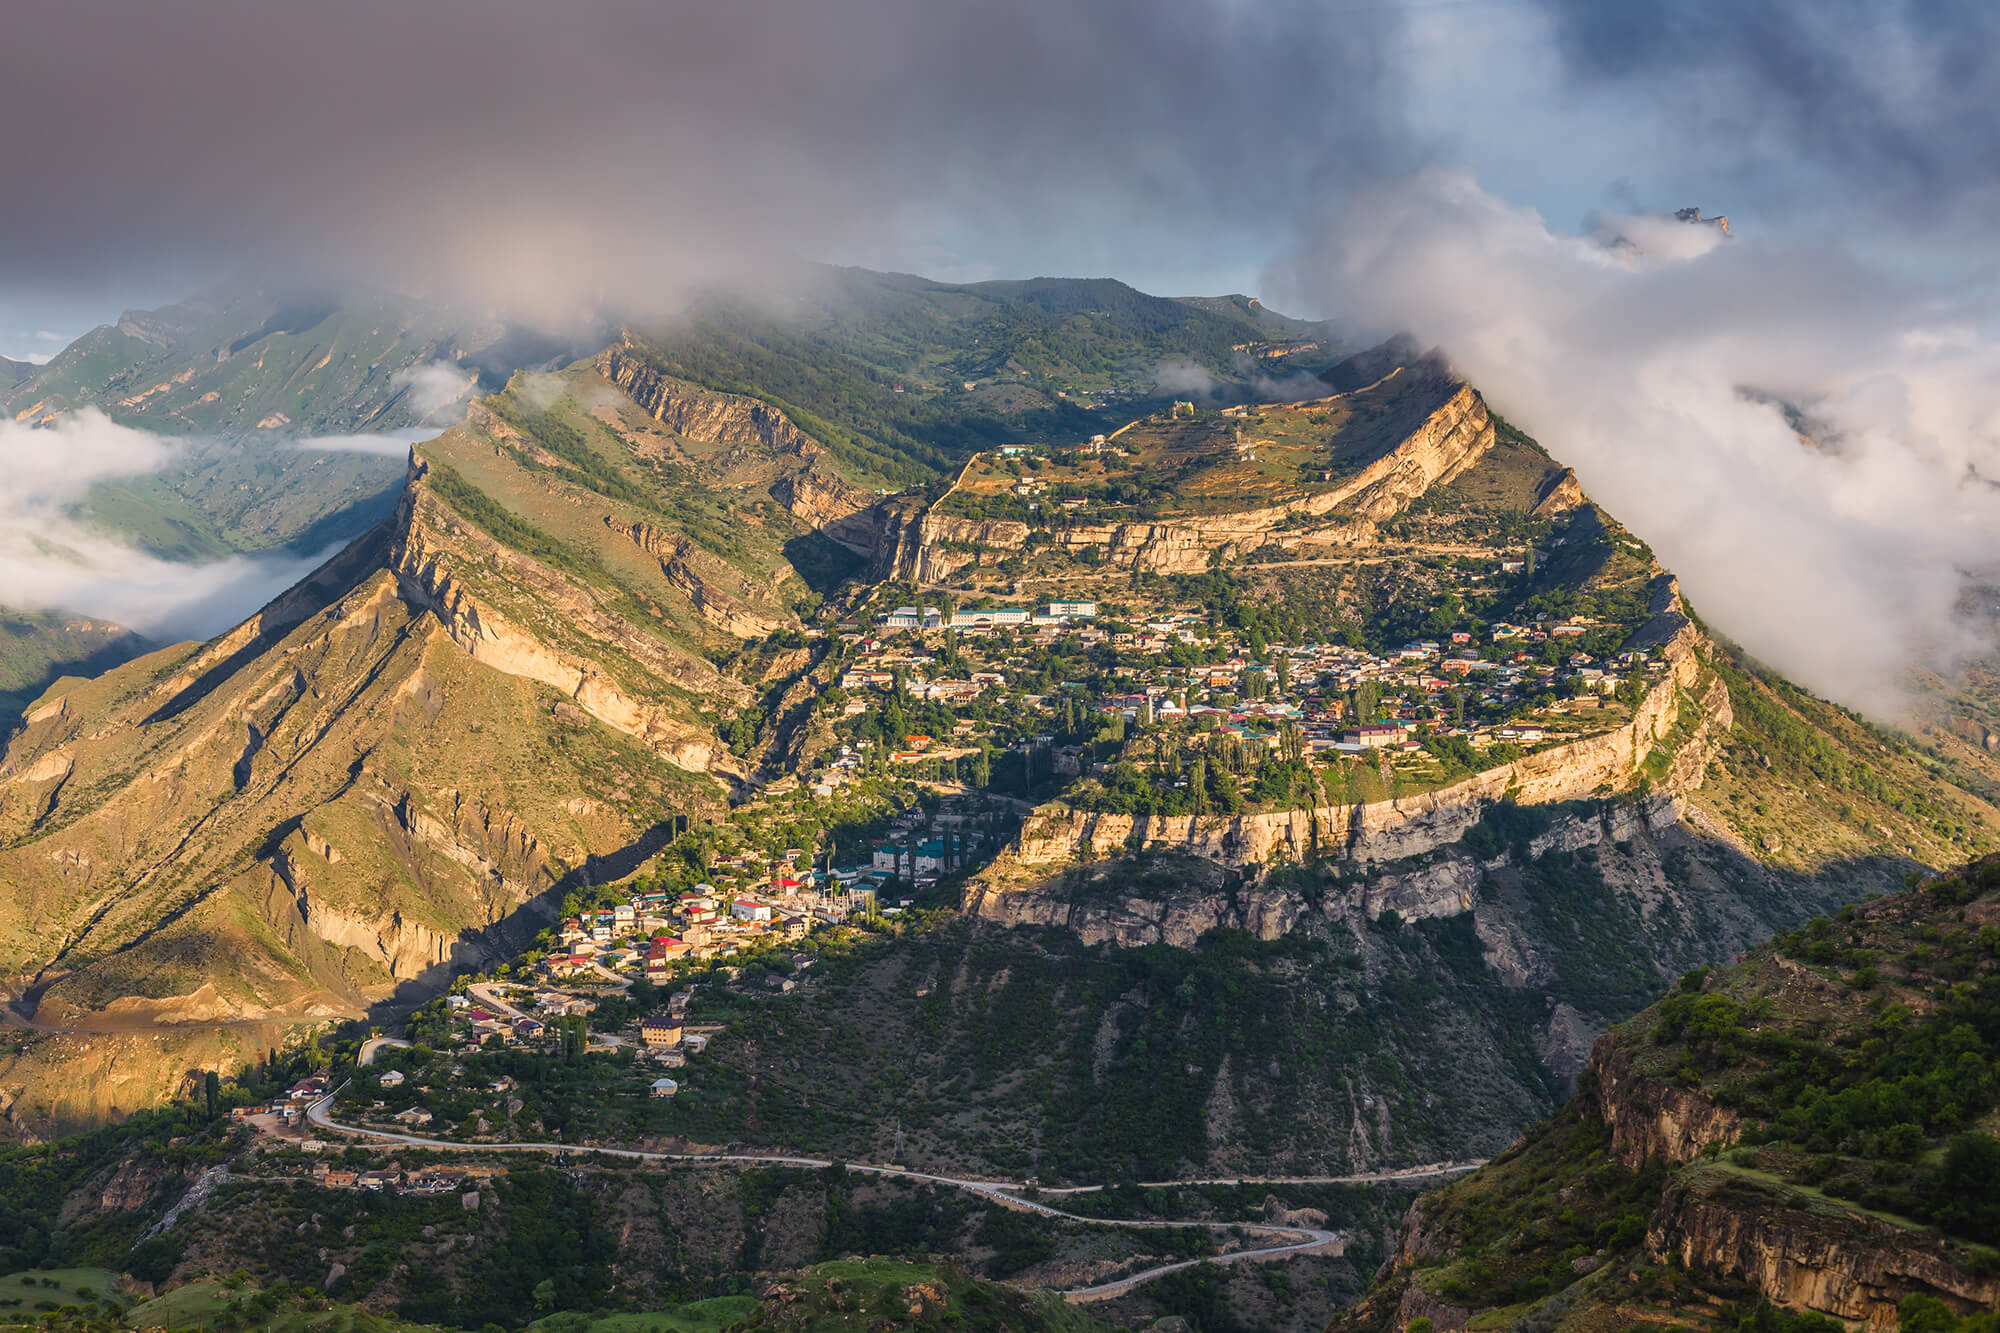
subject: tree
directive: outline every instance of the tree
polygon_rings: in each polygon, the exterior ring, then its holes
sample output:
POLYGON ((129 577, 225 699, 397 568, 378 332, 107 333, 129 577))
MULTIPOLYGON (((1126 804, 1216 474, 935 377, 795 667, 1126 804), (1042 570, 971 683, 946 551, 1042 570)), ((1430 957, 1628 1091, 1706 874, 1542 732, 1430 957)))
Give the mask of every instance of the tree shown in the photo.
POLYGON ((207 1117, 212 1121, 219 1116, 220 1088, 219 1075, 215 1070, 206 1071, 204 1079, 204 1089, 207 1117))

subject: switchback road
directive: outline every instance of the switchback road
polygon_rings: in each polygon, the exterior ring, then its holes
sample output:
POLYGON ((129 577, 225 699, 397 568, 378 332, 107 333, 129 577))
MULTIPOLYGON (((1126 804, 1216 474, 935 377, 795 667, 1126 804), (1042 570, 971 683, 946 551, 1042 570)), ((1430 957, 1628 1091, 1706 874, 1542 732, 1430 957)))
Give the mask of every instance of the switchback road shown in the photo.
MULTIPOLYGON (((1066 1300, 1080 1302, 1112 1298, 1158 1277, 1205 1262, 1226 1264, 1313 1252, 1342 1253, 1343 1234, 1321 1228, 1263 1223, 1092 1218, 1023 1196, 1021 1182, 945 1176, 893 1166, 846 1161, 840 1163, 847 1171, 927 1182, 974 1193, 1010 1208, 1087 1225, 1145 1228, 1157 1227, 1235 1230, 1268 1239, 1270 1244, 1206 1258, 1165 1264, 1110 1281, 1061 1291, 1066 1300)), ((499 1143, 460 1143, 426 1136, 348 1125, 332 1120, 331 1108, 339 1087, 310 1106, 307 1119, 322 1130, 424 1149, 453 1151, 587 1154, 638 1161, 825 1169, 835 1165, 835 1159, 771 1154, 674 1153, 541 1142, 499 1143)), ((1182 1186, 1329 1183, 1381 1183, 1459 1173, 1482 1164, 1471 1162, 1337 1177, 1246 1177, 1222 1179, 1146 1182, 1148 1189, 1182 1186)), ((1043 1192, 1068 1195, 1106 1188, 1087 1185, 1043 1192)))

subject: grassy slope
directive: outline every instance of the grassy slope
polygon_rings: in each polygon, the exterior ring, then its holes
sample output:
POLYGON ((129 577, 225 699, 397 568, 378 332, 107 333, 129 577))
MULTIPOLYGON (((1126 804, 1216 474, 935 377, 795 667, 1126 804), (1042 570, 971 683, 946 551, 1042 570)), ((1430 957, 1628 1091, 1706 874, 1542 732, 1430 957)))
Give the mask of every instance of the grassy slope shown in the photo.
POLYGON ((49 613, 19 612, 0 617, 0 735, 10 730, 18 716, 37 698, 64 676, 92 676, 117 666, 150 649, 148 642, 111 623, 49 613))
POLYGON ((1188 360, 1218 377, 1224 393, 1248 391, 1235 343, 1268 336, 1263 320, 1247 311, 1206 309, 1147 295, 1109 280, 1047 280, 955 286, 903 275, 838 269, 806 282, 782 319, 750 303, 714 301, 686 320, 645 335, 663 370, 712 388, 752 394, 778 405, 830 449, 859 480, 900 486, 930 480, 975 449, 1026 439, 1080 439, 1125 423, 1139 404, 1165 400, 1154 374, 1168 360, 1188 360))

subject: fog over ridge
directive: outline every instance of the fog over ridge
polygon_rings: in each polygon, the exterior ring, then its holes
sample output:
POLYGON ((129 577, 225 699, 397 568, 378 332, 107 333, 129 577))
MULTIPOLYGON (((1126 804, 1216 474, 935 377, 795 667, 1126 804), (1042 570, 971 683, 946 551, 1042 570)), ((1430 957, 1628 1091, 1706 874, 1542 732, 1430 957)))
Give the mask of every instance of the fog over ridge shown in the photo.
POLYGON ((1361 192, 1326 217, 1322 243, 1302 249, 1292 278, 1366 328, 1406 331, 1442 349, 1495 406, 1577 470, 1588 492, 1649 540, 1699 610, 1789 676, 1882 718, 1902 715, 1912 666, 1947 671, 1994 646, 1959 610, 1968 588, 2000 579, 2000 492, 1982 479, 2000 476, 2000 348, 1983 330, 1985 310, 1967 295, 1886 278, 1843 250, 1788 246, 1661 217, 1600 216, 1586 234, 1567 234, 1487 193, 1468 173, 1434 169, 1361 192))
MULTIPOLYGON (((189 442, 120 425, 95 408, 85 408, 41 427, 0 420, 0 459, 6 459, 4 487, 0 487, 0 604, 18 609, 59 611, 113 622, 159 642, 207 638, 224 631, 298 581, 339 549, 340 542, 307 554, 273 551, 195 563, 161 559, 74 516, 74 508, 99 481, 165 470, 173 465, 189 442)), ((347 436, 272 442, 272 446, 401 453, 430 432, 408 432, 394 436, 347 436)))

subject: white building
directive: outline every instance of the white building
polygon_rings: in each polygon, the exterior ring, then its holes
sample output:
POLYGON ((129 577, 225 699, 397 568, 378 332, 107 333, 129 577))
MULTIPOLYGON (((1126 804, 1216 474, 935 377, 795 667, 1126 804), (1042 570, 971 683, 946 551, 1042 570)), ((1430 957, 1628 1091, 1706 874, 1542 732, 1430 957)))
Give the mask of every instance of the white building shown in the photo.
POLYGON ((950 623, 953 628, 975 628, 1028 623, 1031 614, 1025 609, 1012 608, 990 608, 957 612, 952 615, 950 623))

